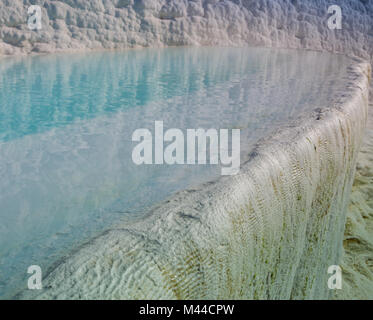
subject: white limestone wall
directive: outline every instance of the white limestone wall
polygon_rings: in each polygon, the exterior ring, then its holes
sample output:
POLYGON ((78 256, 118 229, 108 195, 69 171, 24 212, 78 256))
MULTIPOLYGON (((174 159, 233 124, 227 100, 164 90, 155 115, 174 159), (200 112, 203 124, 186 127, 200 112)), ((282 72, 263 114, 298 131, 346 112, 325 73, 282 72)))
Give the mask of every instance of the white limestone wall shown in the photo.
POLYGON ((111 49, 134 47, 181 45, 258 45, 318 49, 353 54, 372 60, 373 26, 373 2, 368 0, 198 0, 63 0, 59 1, 47 0, 0 0, 0 54, 21 54, 59 51, 64 50, 111 49), (38 31, 30 31, 27 26, 27 8, 32 4, 39 4, 42 8, 42 29, 38 31), (342 30, 330 30, 327 26, 328 15, 327 11, 328 5, 336 3, 342 7, 342 30))

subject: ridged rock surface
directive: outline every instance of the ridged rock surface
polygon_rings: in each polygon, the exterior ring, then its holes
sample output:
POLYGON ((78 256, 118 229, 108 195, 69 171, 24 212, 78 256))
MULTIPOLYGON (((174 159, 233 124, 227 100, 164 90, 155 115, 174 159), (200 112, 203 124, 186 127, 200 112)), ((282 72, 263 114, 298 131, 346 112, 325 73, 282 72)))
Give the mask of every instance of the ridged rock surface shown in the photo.
MULTIPOLYGON (((174 212, 175 205, 180 203, 177 199, 154 212, 151 228, 147 223, 109 231, 77 251, 74 255, 55 269, 47 279, 50 287, 41 297, 74 298, 138 298, 149 297, 198 298, 231 297, 254 298, 328 298, 332 292, 325 290, 327 264, 339 264, 346 207, 355 166, 355 162, 364 128, 367 104, 367 80, 361 73, 367 73, 367 67, 361 66, 351 81, 348 97, 341 110, 335 109, 317 125, 315 121, 302 134, 281 136, 289 143, 262 153, 241 175, 221 184, 189 195, 181 202, 179 212, 174 212), (192 208, 188 201, 193 201, 196 207, 192 208)), ((9 55, 78 50, 179 45, 257 45, 324 50, 358 56, 373 62, 373 2, 368 0, 314 1, 238 0, 234 1, 204 0, 90 0, 38 1, 0 0, 0 54, 9 55), (27 27, 27 9, 30 4, 40 4, 42 8, 42 31, 30 31, 27 27), (342 7, 342 30, 330 30, 327 26, 327 7, 335 2, 342 7)), ((344 242, 345 254, 342 264, 344 275, 344 289, 336 296, 344 298, 372 298, 373 269, 371 257, 372 247, 372 171, 371 120, 358 165, 358 174, 354 184, 344 242)))
MULTIPOLYGON (((350 202, 347 217, 344 240, 343 242, 344 252, 341 266, 343 271, 343 288, 337 292, 336 298, 341 299, 373 299, 373 107, 372 98, 370 98, 369 110, 367 128, 365 133, 362 147, 358 157, 357 170, 350 198, 350 202)), ((373 88, 371 85, 370 97, 373 97, 373 88)))
POLYGON ((286 0, 282 1, 264 0, 125 0, 66 0, 60 1, 0 0, 0 53, 7 54, 38 52, 49 52, 65 50, 114 49, 131 47, 177 45, 256 45, 277 46, 289 48, 306 48, 348 53, 372 59, 373 27, 373 1, 351 0, 337 1, 342 9, 342 30, 330 30, 327 25, 328 15, 327 8, 336 2, 327 0, 286 0), (42 8, 42 29, 38 31, 30 31, 27 26, 27 8, 32 4, 40 4, 42 8))

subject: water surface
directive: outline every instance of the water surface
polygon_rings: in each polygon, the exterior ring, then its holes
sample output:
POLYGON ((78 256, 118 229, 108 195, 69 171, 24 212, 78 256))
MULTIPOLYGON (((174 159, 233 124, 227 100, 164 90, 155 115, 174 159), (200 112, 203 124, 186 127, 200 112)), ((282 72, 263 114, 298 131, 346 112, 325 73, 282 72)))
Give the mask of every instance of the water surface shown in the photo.
POLYGON ((166 128, 192 129, 203 128, 227 129, 241 128, 241 151, 244 156, 256 142, 301 113, 332 104, 336 92, 343 84, 349 60, 341 56, 321 53, 253 48, 238 49, 228 48, 171 48, 99 53, 54 55, 0 60, 0 297, 9 297, 27 285, 27 267, 34 264, 39 265, 45 270, 60 257, 76 246, 122 218, 141 215, 151 206, 178 191, 220 176, 220 167, 215 165, 147 165, 137 166, 132 162, 131 153, 136 143, 131 141, 132 132, 139 128, 153 129, 155 120, 162 120, 166 128))

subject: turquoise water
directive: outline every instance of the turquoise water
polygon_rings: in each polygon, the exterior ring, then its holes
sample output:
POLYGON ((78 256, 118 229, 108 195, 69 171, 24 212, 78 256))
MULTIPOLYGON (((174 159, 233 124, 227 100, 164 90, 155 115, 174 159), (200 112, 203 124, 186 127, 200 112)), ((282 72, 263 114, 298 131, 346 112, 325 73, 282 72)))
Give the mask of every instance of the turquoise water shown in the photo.
POLYGON ((318 53, 252 48, 241 49, 223 48, 173 48, 100 53, 53 55, 0 60, 0 297, 7 298, 27 287, 27 267, 34 264, 40 265, 45 272, 57 261, 77 246, 124 217, 137 218, 146 212, 148 208, 178 191, 220 177, 220 168, 215 165, 159 165, 137 166, 132 162, 131 155, 134 144, 131 140, 132 132, 139 128, 153 129, 155 120, 162 120, 166 128, 192 129, 203 128, 241 128, 241 151, 243 160, 256 142, 301 113, 332 103, 335 92, 343 83, 349 61, 345 57, 318 53))
POLYGON ((207 88, 229 80, 234 72, 236 76, 256 72, 247 65, 241 71, 240 64, 227 59, 221 69, 215 69, 206 52, 200 54, 201 61, 197 62, 195 56, 180 55, 175 49, 160 53, 150 50, 146 52, 130 51, 125 54, 106 53, 106 54, 75 55, 40 57, 22 60, 18 63, 13 61, 6 61, 3 67, 0 96, 1 105, 0 114, 1 127, 0 132, 0 140, 7 141, 30 134, 44 132, 52 128, 60 127, 82 119, 89 119, 110 113, 121 111, 138 106, 143 106, 152 101, 169 99, 178 95, 192 94, 202 88, 207 88), (5 66, 9 62, 11 66, 5 66))

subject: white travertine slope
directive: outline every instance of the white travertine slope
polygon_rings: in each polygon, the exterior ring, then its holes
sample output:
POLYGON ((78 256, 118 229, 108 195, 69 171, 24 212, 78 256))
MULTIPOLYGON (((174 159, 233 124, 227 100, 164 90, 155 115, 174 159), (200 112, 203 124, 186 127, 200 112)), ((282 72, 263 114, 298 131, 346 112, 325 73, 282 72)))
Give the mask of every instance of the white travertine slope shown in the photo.
POLYGON ((320 49, 357 55, 372 60, 373 24, 373 2, 365 0, 343 0, 338 2, 342 9, 342 30, 330 30, 327 26, 328 13, 327 8, 336 1, 322 0, 285 0, 281 1, 267 0, 101 0, 64 0, 60 1, 42 0, 0 0, 0 53, 11 54, 38 52, 51 52, 64 50, 113 49, 132 47, 176 45, 262 45, 275 47, 320 49), (27 27, 27 9, 31 3, 42 5, 42 29, 38 31, 30 31, 27 27))
MULTIPOLYGON (((367 128, 365 133, 362 147, 358 157, 357 170, 351 195, 346 224, 344 240, 343 244, 344 252, 341 266, 343 270, 343 289, 337 292, 336 298, 341 299, 373 299, 373 112, 373 102, 370 100, 367 128)), ((371 85, 370 96, 373 97, 373 88, 371 85)))
MULTIPOLYGON (((193 298, 213 297, 276 298, 327 298, 332 293, 325 290, 326 277, 325 268, 328 264, 339 264, 346 206, 355 166, 355 159, 363 131, 367 105, 367 78, 356 73, 347 98, 340 110, 331 111, 330 117, 318 123, 312 120, 309 130, 295 136, 286 135, 279 140, 290 142, 281 148, 265 149, 241 175, 215 187, 203 189, 204 198, 193 193, 181 202, 180 208, 190 213, 182 214, 174 211, 176 201, 157 210, 153 216, 153 227, 131 227, 127 230, 111 230, 83 248, 52 272, 48 279, 51 287, 41 297, 74 298, 126 298, 156 297, 193 298), (198 204, 200 199, 202 207, 191 208, 189 200, 198 204), (324 149, 307 146, 307 140, 324 149)), ((260 0, 255 1, 183 0, 87 0, 42 1, 0 0, 0 54, 8 55, 78 50, 178 45, 230 45, 234 46, 257 45, 324 50, 354 55, 373 61, 373 2, 368 0, 337 0, 342 9, 342 30, 328 30, 327 25, 327 7, 337 1, 321 0, 292 1, 260 0), (29 31, 26 24, 28 4, 40 4, 43 8, 43 30, 29 31)), ((371 298, 373 275, 371 257, 371 188, 372 149, 366 144, 367 153, 360 154, 359 171, 353 191, 351 209, 348 216, 345 243, 346 254, 342 264, 344 271, 346 288, 337 296, 371 298)), ((359 72, 367 73, 367 67, 361 65, 359 72)))

